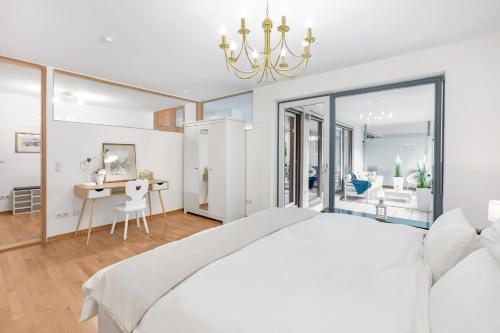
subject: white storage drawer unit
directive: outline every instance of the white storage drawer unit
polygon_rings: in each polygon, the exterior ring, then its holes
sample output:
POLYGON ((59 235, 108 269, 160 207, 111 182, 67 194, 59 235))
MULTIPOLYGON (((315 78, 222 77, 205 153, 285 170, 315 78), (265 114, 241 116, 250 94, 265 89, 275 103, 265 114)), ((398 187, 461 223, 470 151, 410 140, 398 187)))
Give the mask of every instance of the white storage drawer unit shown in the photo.
POLYGON ((27 187, 17 187, 13 188, 12 193, 12 213, 15 215, 24 213, 28 213, 37 212, 41 210, 41 193, 40 186, 31 186, 27 187))
POLYGON ((184 212, 190 212, 226 222, 234 221, 245 216, 245 133, 244 122, 231 119, 220 119, 216 120, 198 121, 185 124, 184 133, 184 212))

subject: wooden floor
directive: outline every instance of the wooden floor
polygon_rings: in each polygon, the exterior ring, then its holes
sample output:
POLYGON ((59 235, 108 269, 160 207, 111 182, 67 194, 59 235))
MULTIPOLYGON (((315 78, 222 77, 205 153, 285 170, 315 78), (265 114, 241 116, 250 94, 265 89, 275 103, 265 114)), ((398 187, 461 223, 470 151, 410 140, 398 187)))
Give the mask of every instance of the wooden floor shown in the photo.
POLYGON ((133 220, 129 225, 128 240, 123 242, 123 224, 118 226, 113 237, 105 230, 93 233, 89 246, 85 245, 86 238, 83 231, 79 237, 56 240, 48 243, 46 247, 36 245, 0 253, 0 332, 12 333, 25 332, 70 333, 85 332, 97 332, 97 320, 94 318, 83 323, 78 322, 83 298, 81 284, 100 269, 121 260, 151 249, 159 245, 182 238, 202 230, 219 225, 216 221, 193 215, 176 212, 167 216, 168 222, 158 215, 149 224, 150 234, 146 235, 142 227, 138 230, 133 220))
POLYGON ((24 214, 14 215, 10 212, 0 212, 0 248, 4 247, 4 246, 30 240, 40 240, 41 230, 41 213, 24 214))

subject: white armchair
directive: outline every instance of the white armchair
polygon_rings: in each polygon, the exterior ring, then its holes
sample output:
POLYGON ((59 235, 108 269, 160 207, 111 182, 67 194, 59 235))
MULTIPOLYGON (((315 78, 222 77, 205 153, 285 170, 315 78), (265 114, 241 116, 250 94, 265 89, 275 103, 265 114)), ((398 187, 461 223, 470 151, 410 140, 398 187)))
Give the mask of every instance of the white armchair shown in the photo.
POLYGON ((359 180, 368 180, 371 184, 370 188, 364 192, 360 194, 358 194, 352 183, 351 174, 347 175, 344 184, 344 199, 347 199, 347 197, 354 197, 372 199, 376 198, 378 191, 382 189, 383 182, 384 178, 382 175, 378 175, 374 172, 360 171, 362 172, 353 172, 359 180))

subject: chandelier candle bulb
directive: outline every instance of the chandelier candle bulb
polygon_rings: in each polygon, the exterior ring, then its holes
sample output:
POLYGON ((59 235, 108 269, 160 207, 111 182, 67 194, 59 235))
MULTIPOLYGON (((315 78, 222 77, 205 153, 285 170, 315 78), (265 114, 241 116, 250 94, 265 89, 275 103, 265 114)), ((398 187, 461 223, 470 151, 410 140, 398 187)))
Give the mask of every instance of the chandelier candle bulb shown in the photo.
POLYGON ((241 29, 246 29, 246 20, 245 18, 241 18, 241 29))
POLYGON ((286 16, 281 16, 281 25, 286 26, 286 16))

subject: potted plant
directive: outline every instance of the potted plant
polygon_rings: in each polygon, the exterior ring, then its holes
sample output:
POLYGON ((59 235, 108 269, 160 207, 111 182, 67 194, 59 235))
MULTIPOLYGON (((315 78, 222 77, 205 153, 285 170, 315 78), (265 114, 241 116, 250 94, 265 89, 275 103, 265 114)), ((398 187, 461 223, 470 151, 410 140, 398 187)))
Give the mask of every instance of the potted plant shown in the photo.
POLYGON ((416 190, 417 200, 417 209, 421 211, 427 212, 431 210, 432 200, 432 192, 426 165, 424 156, 424 160, 419 160, 418 164, 417 175, 417 186, 416 190))
POLYGON ((401 160, 399 156, 398 154, 395 160, 395 172, 393 178, 393 184, 394 190, 398 191, 402 191, 403 190, 404 182, 404 177, 402 176, 401 169, 401 160))

